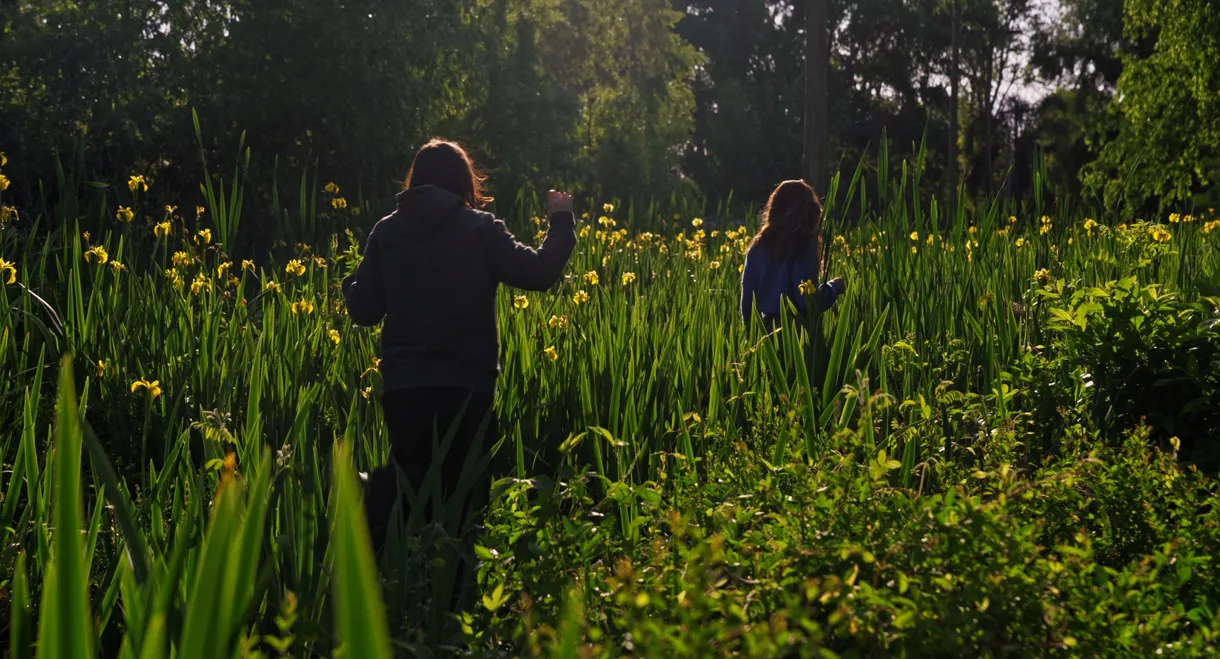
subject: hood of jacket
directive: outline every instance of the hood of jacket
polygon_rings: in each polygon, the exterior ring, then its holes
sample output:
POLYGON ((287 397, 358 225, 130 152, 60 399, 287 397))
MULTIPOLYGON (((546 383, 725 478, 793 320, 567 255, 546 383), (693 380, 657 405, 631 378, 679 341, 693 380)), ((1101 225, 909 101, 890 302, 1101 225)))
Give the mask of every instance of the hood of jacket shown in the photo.
POLYGON ((397 195, 397 212, 405 219, 398 225, 406 235, 423 237, 434 233, 450 216, 453 212, 464 205, 462 197, 447 190, 431 185, 420 185, 403 191, 397 195))

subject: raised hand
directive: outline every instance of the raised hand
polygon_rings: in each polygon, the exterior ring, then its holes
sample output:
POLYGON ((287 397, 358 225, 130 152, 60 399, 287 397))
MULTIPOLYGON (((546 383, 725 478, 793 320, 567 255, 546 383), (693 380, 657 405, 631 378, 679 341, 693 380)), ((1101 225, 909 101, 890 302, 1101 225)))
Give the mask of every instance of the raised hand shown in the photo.
POLYGON ((547 206, 548 216, 553 215, 559 212, 573 212, 573 198, 571 194, 554 190, 549 190, 547 197, 547 206))

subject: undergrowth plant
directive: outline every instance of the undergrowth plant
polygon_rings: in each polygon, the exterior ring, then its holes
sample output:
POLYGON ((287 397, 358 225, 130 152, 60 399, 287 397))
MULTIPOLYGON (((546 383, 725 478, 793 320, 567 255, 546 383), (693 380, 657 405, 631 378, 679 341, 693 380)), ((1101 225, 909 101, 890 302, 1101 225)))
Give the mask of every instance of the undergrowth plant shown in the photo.
MULTIPOLYGON (((991 200, 975 212, 923 200, 918 160, 893 178, 883 149, 878 167, 835 178, 826 194, 826 276, 845 276, 849 291, 827 314, 787 318, 771 333, 737 318, 740 267, 756 224, 752 212, 679 200, 636 209, 586 201, 577 250, 563 282, 542 295, 503 290, 497 307, 504 350, 496 405, 503 439, 485 455, 471 454, 456 499, 442 500, 436 469, 398 514, 382 553, 374 555, 365 524, 358 475, 383 464, 390 454, 378 404, 378 331, 354 328, 345 315, 339 281, 358 264, 364 231, 384 208, 303 176, 292 210, 277 193, 271 218, 254 216, 242 198, 245 151, 228 182, 209 176, 195 209, 157 205, 158 183, 131 174, 87 186, 78 173, 66 172, 54 198, 0 228, 0 479, 0 606, 11 656, 435 656, 443 654, 757 656, 1206 655, 1214 650, 1216 518, 1212 504, 1220 390, 1217 219, 1192 215, 1118 226, 1077 213, 991 200), (498 473, 482 526, 459 524, 477 470, 498 473), (240 234, 264 220, 279 228, 270 250, 243 252, 240 234)), ((522 192, 505 214, 526 242, 542 231, 538 199, 522 192)))

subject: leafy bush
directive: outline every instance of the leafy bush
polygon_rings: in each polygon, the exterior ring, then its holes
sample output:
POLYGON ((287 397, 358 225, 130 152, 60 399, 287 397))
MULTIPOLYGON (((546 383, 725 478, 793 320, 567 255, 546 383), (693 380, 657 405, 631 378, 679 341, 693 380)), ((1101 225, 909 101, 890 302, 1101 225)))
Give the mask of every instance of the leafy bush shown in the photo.
POLYGON ((622 544, 615 513, 583 496, 579 477, 564 487, 547 487, 535 505, 526 506, 525 488, 516 488, 489 525, 481 577, 486 591, 497 593, 477 615, 481 642, 510 643, 528 655, 547 655, 575 645, 595 655, 658 651, 679 656, 1028 656, 1033 655, 1146 656, 1167 651, 1172 656, 1206 656, 1215 650, 1217 575, 1210 559, 1220 547, 1220 519, 1213 508, 1199 515, 1215 488, 1192 470, 1182 471, 1171 455, 1148 451, 1146 434, 1133 433, 1117 447, 1096 449, 1092 437, 1077 437, 1053 465, 1029 474, 1008 465, 976 473, 947 491, 925 497, 893 486, 871 466, 845 456, 816 466, 766 467, 761 457, 742 444, 730 460, 709 465, 719 477, 673 507, 654 495, 637 513, 642 542, 622 544), (577 506, 569 515, 552 514, 569 503, 577 506))
POLYGON ((1147 422, 1161 446, 1179 448, 1184 458, 1194 460, 1207 470, 1220 469, 1220 297, 1188 302, 1157 284, 1141 286, 1135 277, 1126 277, 1097 287, 1068 287, 1062 280, 1037 292, 1054 303, 1049 309, 1053 351, 1064 375, 1082 382, 1091 395, 1089 413, 1099 429, 1109 432, 1147 422))

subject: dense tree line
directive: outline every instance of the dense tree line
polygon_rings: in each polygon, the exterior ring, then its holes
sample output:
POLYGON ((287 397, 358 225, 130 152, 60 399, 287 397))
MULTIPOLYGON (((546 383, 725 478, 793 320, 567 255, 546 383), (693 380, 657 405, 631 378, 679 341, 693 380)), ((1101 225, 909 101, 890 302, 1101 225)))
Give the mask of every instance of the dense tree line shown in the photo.
POLYGON ((993 192, 1028 197, 1036 168, 1044 172, 1054 194, 1086 195, 1131 212, 1167 204, 1212 203, 1220 174, 1220 13, 1211 0, 1059 0, 1057 12, 1035 0, 228 0, 10 0, 0 3, 0 149, 9 155, 8 177, 28 187, 55 179, 55 159, 77 158, 94 174, 142 171, 183 190, 199 181, 201 161, 191 110, 200 116, 204 156, 229 164, 243 130, 262 179, 299 177, 305 169, 367 195, 391 190, 404 175, 412 148, 435 134, 465 141, 493 175, 493 192, 507 197, 531 185, 559 183, 606 195, 649 197, 696 193, 759 200, 776 181, 802 174, 805 14, 807 2, 825 3, 831 53, 828 76, 830 167, 850 168, 887 138, 893 153, 909 157, 925 144, 925 174, 945 195, 956 172, 968 203, 993 192), (1035 82, 1055 90, 1040 100, 1020 92, 1035 82))

